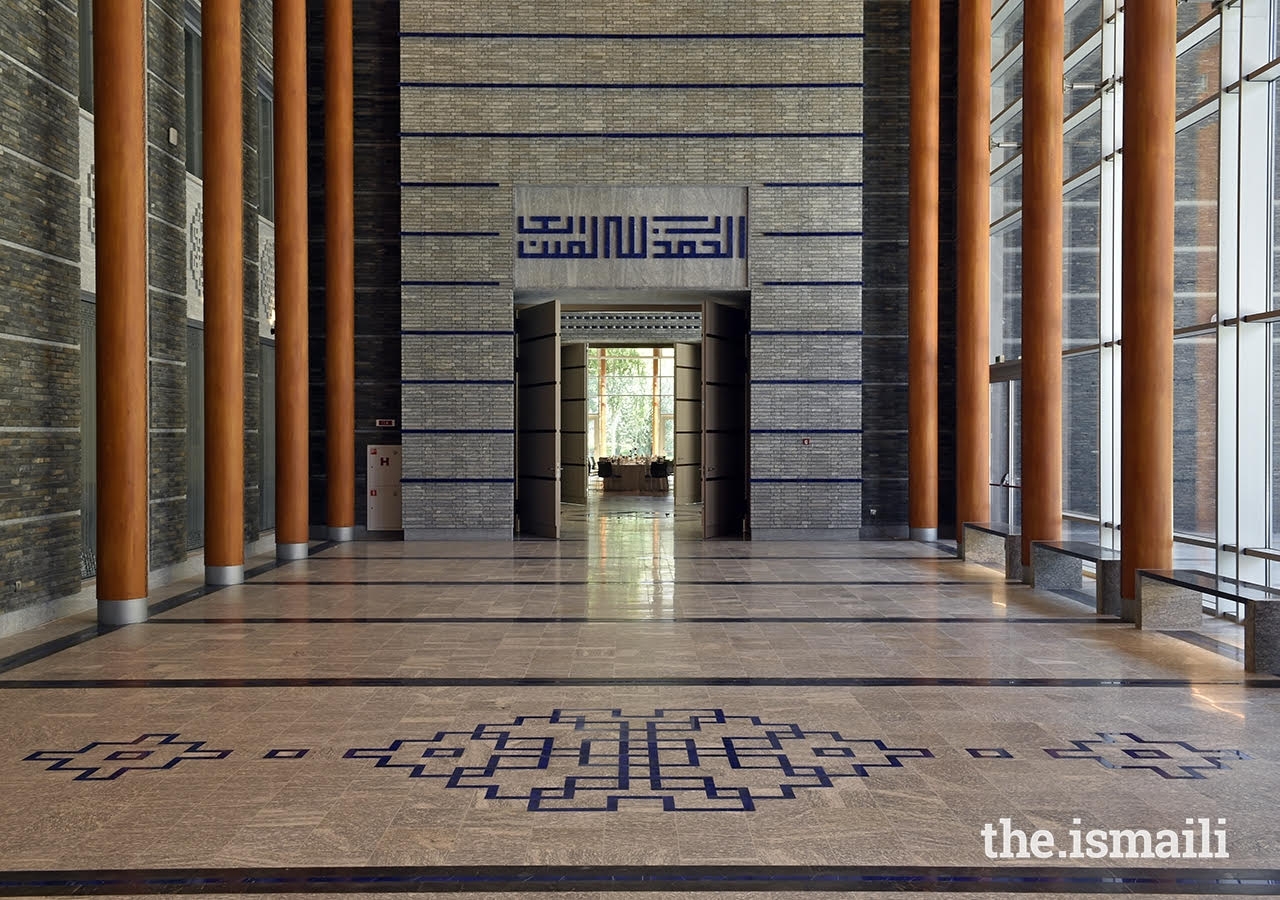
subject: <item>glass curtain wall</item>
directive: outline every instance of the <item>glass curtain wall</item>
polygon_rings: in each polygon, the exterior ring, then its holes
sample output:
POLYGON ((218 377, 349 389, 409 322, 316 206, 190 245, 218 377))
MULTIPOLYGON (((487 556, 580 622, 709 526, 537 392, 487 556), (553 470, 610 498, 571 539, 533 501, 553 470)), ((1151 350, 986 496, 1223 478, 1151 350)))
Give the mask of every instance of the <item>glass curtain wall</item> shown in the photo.
MULTIPOLYGON (((1178 5, 1174 341, 1174 530, 1176 563, 1254 581, 1280 582, 1280 206, 1280 0, 1186 0, 1178 5)), ((1118 547, 1121 522, 1119 472, 1121 269, 1120 228, 1123 185, 1123 0, 1065 0, 1063 411, 1064 415, 1064 535, 1118 547)), ((992 439, 993 503, 998 497, 995 470, 1016 472, 1013 444, 1021 334, 1021 41, 1023 0, 997 3, 992 22, 992 439)), ((1015 509, 1006 492, 993 512, 1015 509)))
POLYGON ((992 114, 990 282, 991 286, 990 317, 991 398, 990 497, 992 520, 1021 525, 1020 368, 1021 351, 1022 235, 1023 15, 1022 2, 1009 2, 993 12, 991 99, 992 114))
POLYGON ((1241 191, 1238 217, 1241 293, 1238 309, 1241 386, 1240 434, 1251 443, 1239 453, 1241 468, 1257 474, 1248 480, 1248 491, 1241 490, 1236 561, 1243 576, 1280 586, 1280 426, 1280 84, 1280 0, 1251 0, 1241 12, 1239 70, 1228 73, 1240 77, 1238 127, 1239 183, 1250 187, 1241 191), (1269 15, 1269 28, 1255 25, 1269 15), (1259 184, 1269 184, 1266 192, 1256 190, 1259 184))
POLYGON ((1064 37, 1064 70, 1063 323, 1063 538, 1100 542, 1101 409, 1100 405, 1102 278, 1102 238, 1104 117, 1103 113, 1104 71, 1102 0, 1080 0, 1066 5, 1064 37))

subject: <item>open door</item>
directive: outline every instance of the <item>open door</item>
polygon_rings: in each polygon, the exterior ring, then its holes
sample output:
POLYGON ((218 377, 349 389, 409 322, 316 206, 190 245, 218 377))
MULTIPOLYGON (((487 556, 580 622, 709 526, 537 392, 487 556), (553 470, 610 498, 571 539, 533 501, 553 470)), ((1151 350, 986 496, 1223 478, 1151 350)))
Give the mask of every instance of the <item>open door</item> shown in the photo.
POLYGON ((560 528, 560 332, 559 300, 517 310, 516 320, 517 424, 517 508, 521 533, 558 539, 560 528))
POLYGON ((675 418, 674 422, 675 440, 675 501, 679 504, 695 503, 702 500, 702 357, 701 346, 697 344, 677 343, 675 347, 675 418))
POLYGON ((560 430, 562 473, 561 498, 563 502, 586 504, 589 472, 587 453, 587 345, 583 343, 563 344, 560 349, 560 403, 561 415, 560 430))
POLYGON ((703 433, 702 442, 704 539, 743 536, 748 506, 747 491, 748 432, 747 425, 747 323, 745 310, 715 301, 705 301, 703 306, 702 385, 703 433))

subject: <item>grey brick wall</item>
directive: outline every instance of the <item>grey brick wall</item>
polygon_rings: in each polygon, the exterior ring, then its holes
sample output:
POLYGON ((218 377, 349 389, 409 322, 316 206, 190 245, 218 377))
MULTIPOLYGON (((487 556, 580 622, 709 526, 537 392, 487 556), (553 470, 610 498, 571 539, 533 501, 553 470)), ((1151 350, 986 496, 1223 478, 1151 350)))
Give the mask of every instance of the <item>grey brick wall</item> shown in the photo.
POLYGON ((81 502, 79 244, 79 137, 77 51, 77 20, 73 10, 52 0, 18 0, 7 4, 0 18, 0 239, 0 463, 0 615, 31 607, 77 591, 80 582, 81 502))
POLYGON ((862 524, 869 534, 889 536, 905 535, 907 526, 907 379, 908 215, 909 185, 906 163, 909 156, 910 46, 902 37, 910 33, 910 0, 866 0, 866 38, 867 154, 863 206, 866 231, 863 248, 866 255, 863 357, 862 524))
POLYGON ((261 485, 263 469, 261 427, 262 418, 260 374, 261 354, 262 273, 259 210, 262 206, 260 174, 261 127, 259 101, 260 83, 270 83, 272 64, 272 27, 271 0, 241 0, 243 24, 242 71, 244 168, 243 172, 244 216, 244 368, 245 372, 244 435, 245 480, 244 525, 246 541, 256 540, 261 530, 261 485))
POLYGON ((181 4, 172 0, 151 0, 147 7, 148 196, 150 407, 150 564, 153 569, 178 563, 186 558, 187 406, 186 297, 188 252, 185 155, 185 54, 181 4), (177 130, 178 144, 170 142, 170 128, 177 130))
POLYGON ((403 237, 402 290, 402 368, 405 381, 449 380, 460 384, 404 385, 405 530, 447 528, 509 532, 512 522, 511 386, 479 383, 512 376, 510 350, 497 357, 496 337, 512 332, 512 195, 515 184, 725 184, 748 185, 751 223, 752 478, 752 529, 776 537, 814 529, 849 535, 862 527, 863 230, 863 3, 714 2, 660 6, 605 2, 585 5, 562 0, 534 5, 413 0, 401 4, 402 148, 402 228, 407 231, 494 232, 500 237, 403 237), (803 455, 798 428, 815 430, 803 455), (416 438, 431 435, 430 453, 416 438))

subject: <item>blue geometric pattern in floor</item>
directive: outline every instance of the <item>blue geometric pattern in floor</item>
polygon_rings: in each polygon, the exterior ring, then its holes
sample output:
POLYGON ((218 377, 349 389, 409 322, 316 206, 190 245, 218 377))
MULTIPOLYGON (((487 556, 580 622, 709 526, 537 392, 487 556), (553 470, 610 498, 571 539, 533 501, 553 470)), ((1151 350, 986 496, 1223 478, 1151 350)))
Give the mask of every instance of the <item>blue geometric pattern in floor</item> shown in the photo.
POLYGON ((48 771, 79 771, 74 780, 81 781, 114 780, 131 771, 151 771, 172 769, 180 762, 192 760, 218 760, 227 758, 232 750, 203 750, 205 741, 181 741, 178 733, 146 733, 131 741, 93 741, 77 750, 38 750, 25 757, 27 761, 53 762, 48 771))
POLYGON ((846 738, 836 731, 809 731, 796 724, 768 722, 757 716, 732 716, 719 709, 658 709, 650 715, 626 715, 619 709, 558 709, 546 716, 518 716, 508 723, 479 724, 473 731, 441 731, 428 738, 400 738, 381 748, 354 748, 344 754, 351 759, 376 759, 376 767, 402 770, 411 778, 437 779, 446 787, 484 790, 486 799, 520 801, 531 811, 617 811, 621 805, 658 805, 667 811, 748 811, 764 800, 794 799, 798 788, 833 788, 840 779, 867 778, 873 770, 901 768, 903 759, 933 758, 926 748, 892 748, 875 738, 846 738))
POLYGON ((1087 759, 1096 761, 1107 769, 1147 769, 1166 779, 1204 779, 1202 772, 1229 769, 1223 759, 1244 760, 1253 759, 1248 754, 1236 749, 1200 749, 1185 741, 1149 741, 1131 733, 1110 733, 1098 732, 1098 740, 1072 740, 1072 748, 1046 749, 1046 753, 1055 759, 1087 759))

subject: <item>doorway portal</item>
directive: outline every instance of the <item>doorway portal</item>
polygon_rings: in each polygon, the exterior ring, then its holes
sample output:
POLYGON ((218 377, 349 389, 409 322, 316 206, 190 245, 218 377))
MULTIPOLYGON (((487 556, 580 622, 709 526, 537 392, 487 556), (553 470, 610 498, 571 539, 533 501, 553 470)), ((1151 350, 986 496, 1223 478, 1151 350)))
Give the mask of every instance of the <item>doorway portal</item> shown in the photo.
MULTIPOLYGON (((516 307, 516 528, 521 535, 560 539, 563 523, 615 515, 642 515, 673 527, 696 519, 696 533, 705 538, 740 538, 749 535, 749 392, 746 307, 742 301, 707 298, 692 310, 701 312, 702 340, 653 340, 655 333, 615 334, 600 344, 564 341, 560 323, 562 304, 556 299, 516 307)), ((578 320, 591 315, 591 307, 576 302, 571 309, 578 320)))

